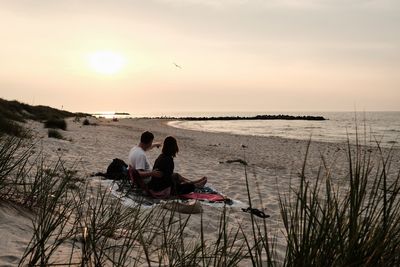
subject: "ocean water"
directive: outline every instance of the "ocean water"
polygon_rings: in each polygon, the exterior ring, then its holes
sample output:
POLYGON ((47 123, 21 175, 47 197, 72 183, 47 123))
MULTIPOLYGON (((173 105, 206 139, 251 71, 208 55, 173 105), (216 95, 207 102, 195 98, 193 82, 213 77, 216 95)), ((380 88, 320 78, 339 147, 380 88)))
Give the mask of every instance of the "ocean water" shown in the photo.
MULTIPOLYGON (((263 113, 231 114, 199 114, 198 116, 223 116, 227 115, 250 116, 260 114, 315 115, 320 115, 329 120, 323 121, 301 121, 279 120, 251 120, 229 121, 171 121, 169 124, 174 127, 210 132, 221 132, 235 134, 263 136, 275 136, 287 138, 308 140, 311 136, 312 140, 331 142, 346 142, 348 137, 353 143, 357 132, 364 143, 364 135, 368 144, 373 145, 378 141, 384 147, 398 146, 400 142, 400 112, 296 112, 283 112, 267 113, 263 113)), ((190 116, 197 116, 190 113, 190 116)))

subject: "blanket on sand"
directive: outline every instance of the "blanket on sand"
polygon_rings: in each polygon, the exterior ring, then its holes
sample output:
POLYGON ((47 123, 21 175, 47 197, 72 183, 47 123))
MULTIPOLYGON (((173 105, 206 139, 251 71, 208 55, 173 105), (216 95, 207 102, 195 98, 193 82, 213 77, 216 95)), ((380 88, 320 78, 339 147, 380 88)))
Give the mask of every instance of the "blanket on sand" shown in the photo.
POLYGON ((102 180, 102 184, 108 187, 113 195, 121 200, 124 205, 132 207, 139 205, 143 208, 151 208, 161 204, 170 203, 191 203, 195 200, 209 206, 218 207, 228 206, 233 207, 245 207, 244 203, 227 197, 210 186, 197 189, 191 193, 177 196, 167 199, 157 199, 150 196, 138 188, 133 188, 117 181, 105 179, 106 180, 102 180))

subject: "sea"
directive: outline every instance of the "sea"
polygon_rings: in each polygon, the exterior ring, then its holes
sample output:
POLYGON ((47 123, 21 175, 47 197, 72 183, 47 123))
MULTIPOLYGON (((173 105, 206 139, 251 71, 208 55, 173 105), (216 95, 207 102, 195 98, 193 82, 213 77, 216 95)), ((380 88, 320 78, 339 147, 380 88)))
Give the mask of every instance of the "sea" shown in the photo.
MULTIPOLYGON (((360 142, 367 142, 367 145, 376 145, 377 141, 383 147, 398 147, 400 143, 400 111, 390 112, 281 112, 225 112, 193 113, 149 114, 145 117, 202 117, 236 116, 247 117, 258 115, 281 115, 279 114, 298 116, 308 115, 313 116, 322 116, 327 119, 323 121, 289 120, 259 120, 209 121, 198 121, 174 120, 168 123, 171 126, 179 128, 209 132, 218 132, 243 135, 266 136, 272 136, 295 139, 320 141, 329 142, 345 142, 349 139, 354 144, 357 134, 360 142)), ((144 117, 140 115, 134 116, 129 117, 144 117)))

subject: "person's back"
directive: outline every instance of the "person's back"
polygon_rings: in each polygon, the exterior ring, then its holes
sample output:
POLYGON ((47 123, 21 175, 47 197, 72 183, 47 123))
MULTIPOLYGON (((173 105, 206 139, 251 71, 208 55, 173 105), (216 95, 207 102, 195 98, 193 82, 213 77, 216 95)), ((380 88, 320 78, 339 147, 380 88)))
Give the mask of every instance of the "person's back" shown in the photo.
POLYGON ((149 184, 149 188, 150 188, 155 191, 160 191, 172 186, 173 185, 172 180, 172 176, 174 169, 174 164, 173 157, 169 155, 166 155, 163 153, 159 155, 154 164, 153 170, 161 171, 162 175, 162 176, 158 178, 154 177, 149 184))
POLYGON ((138 146, 134 146, 130 151, 128 157, 128 162, 131 167, 137 170, 142 170, 147 171, 151 170, 150 164, 148 160, 144 150, 140 147, 138 146))

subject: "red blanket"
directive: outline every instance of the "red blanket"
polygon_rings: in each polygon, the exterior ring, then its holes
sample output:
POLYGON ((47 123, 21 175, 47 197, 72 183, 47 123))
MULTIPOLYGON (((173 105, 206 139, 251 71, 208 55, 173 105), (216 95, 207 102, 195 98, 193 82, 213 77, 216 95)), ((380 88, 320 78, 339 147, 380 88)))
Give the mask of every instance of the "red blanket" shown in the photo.
POLYGON ((187 194, 181 195, 179 195, 180 198, 187 199, 205 200, 215 202, 221 202, 225 201, 225 197, 219 194, 200 193, 199 193, 192 192, 187 194))

